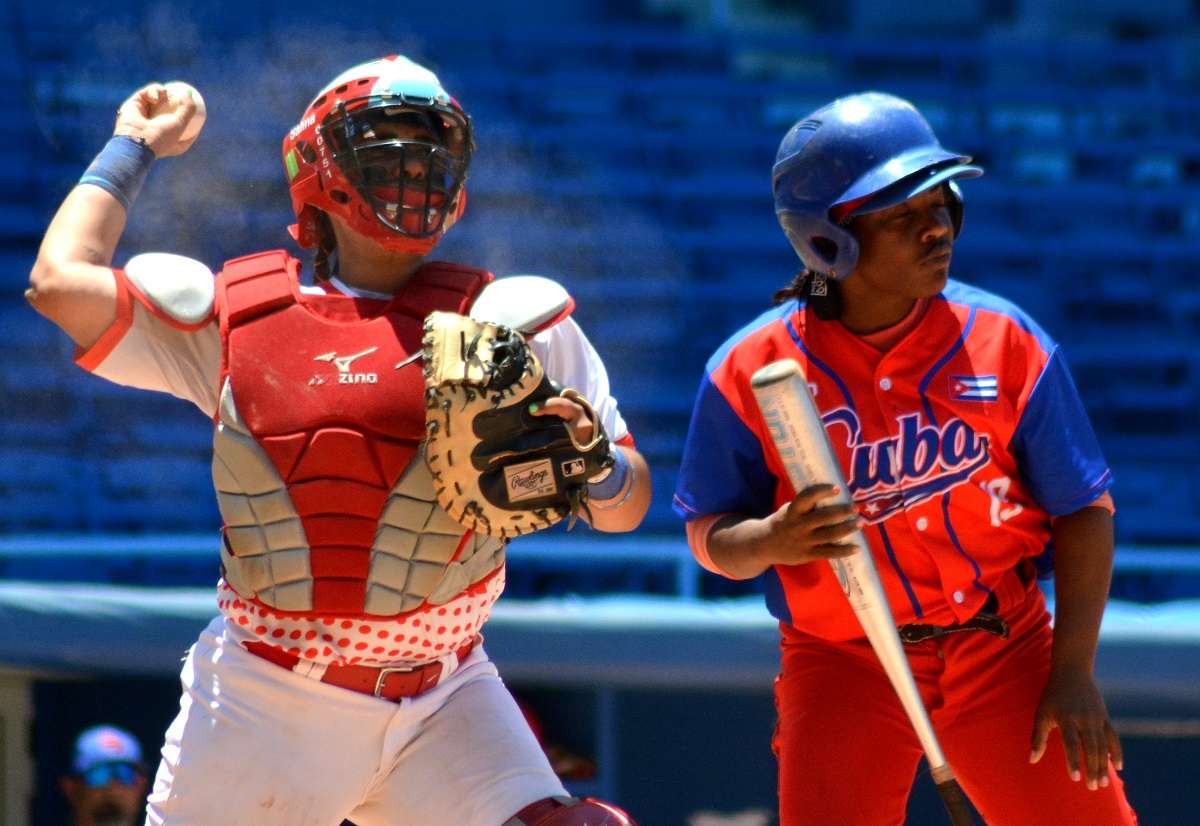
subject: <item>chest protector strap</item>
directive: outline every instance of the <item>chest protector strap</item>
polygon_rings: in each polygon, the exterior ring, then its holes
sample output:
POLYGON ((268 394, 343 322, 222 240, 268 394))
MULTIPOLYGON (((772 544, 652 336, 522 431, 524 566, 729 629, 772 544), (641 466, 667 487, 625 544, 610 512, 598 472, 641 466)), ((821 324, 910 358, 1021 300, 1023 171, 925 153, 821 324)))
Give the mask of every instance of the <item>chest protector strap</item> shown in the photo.
MULTIPOLYGON (((298 300, 297 290, 300 262, 283 250, 272 250, 240 257, 226 262, 218 286, 220 312, 225 324, 231 329, 268 313, 285 308, 298 300)), ((391 302, 391 309, 423 319, 430 311, 437 310, 466 314, 483 288, 493 280, 493 276, 485 270, 444 262, 431 262, 421 267, 404 285, 403 293, 391 302)))
POLYGON ((219 283, 219 298, 223 323, 235 327, 268 313, 289 306, 297 300, 293 285, 297 284, 300 262, 290 256, 283 250, 273 250, 245 256, 228 261, 224 266, 219 283))

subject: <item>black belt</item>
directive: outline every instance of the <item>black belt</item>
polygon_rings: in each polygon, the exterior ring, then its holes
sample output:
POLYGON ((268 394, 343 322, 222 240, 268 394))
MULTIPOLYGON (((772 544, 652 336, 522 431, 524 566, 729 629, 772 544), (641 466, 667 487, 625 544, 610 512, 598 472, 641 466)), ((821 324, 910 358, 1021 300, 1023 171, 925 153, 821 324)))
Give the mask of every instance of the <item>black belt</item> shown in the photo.
POLYGON ((964 622, 943 626, 929 624, 911 623, 900 626, 898 632, 900 639, 907 644, 915 644, 956 632, 975 631, 983 631, 1007 640, 1010 631, 1008 623, 996 613, 998 609, 998 600, 993 592, 978 613, 964 622))

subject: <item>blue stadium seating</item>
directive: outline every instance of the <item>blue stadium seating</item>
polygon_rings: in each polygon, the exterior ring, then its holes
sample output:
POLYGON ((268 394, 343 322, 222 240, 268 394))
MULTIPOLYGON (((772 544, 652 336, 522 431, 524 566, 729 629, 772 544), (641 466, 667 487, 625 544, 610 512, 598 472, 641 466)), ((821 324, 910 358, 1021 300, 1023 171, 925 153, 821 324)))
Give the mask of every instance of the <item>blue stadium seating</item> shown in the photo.
MULTIPOLYGON (((36 134, 27 155, 0 158, 6 220, 0 222, 0 283, 19 290, 46 220, 110 128, 114 106, 138 83, 151 78, 186 77, 204 91, 211 111, 207 132, 187 159, 160 164, 130 222, 117 262, 144 248, 184 252, 213 265, 248 250, 284 245, 289 213, 279 160, 279 139, 318 86, 347 63, 402 49, 437 66, 477 121, 479 149, 471 175, 472 208, 439 253, 510 272, 540 272, 559 279, 579 298, 578 316, 607 360, 626 417, 654 465, 657 494, 645 531, 678 535, 669 495, 693 393, 706 356, 718 342, 762 309, 797 268, 770 210, 769 169, 779 135, 794 119, 835 95, 873 86, 910 96, 926 111, 946 144, 978 155, 990 174, 967 185, 967 226, 956 259, 957 275, 1019 301, 1063 344, 1115 469, 1119 538, 1127 542, 1195 542, 1200 536, 1200 512, 1192 468, 1200 448, 1199 292, 1193 275, 1200 256, 1200 73, 1182 38, 1133 41, 1037 37, 1020 26, 944 39, 875 37, 861 31, 816 32, 691 28, 647 19, 622 8, 604 22, 600 6, 584 5, 572 25, 562 9, 533 23, 386 17, 373 32, 315 29, 317 3, 273 11, 252 4, 234 20, 197 8, 176 35, 155 3, 121 0, 91 12, 64 1, 19 0, 0 75, 26 80, 24 96, 0 82, 0 101, 20 114, 0 125, 0 137, 36 134)), ((0 369, 0 389, 19 401, 0 438, 1 463, 0 482, 8 492, 29 484, 28 504, 0 510, 0 530, 99 528, 207 531, 216 523, 205 460, 206 423, 193 409, 89 382, 68 363, 70 349, 15 301, 0 307, 0 324, 19 333, 19 352, 0 369), (58 432, 70 439, 71 463, 38 460, 28 444, 54 448, 58 432), (51 502, 81 483, 95 484, 90 498, 56 511, 51 502)))

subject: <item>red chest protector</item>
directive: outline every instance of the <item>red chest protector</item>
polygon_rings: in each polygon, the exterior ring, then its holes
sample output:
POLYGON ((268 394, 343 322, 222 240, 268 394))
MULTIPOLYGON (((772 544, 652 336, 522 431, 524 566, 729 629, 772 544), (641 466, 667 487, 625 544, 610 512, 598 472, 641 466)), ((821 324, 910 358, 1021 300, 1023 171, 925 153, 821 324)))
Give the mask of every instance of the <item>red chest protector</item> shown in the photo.
POLYGON ((299 262, 282 251, 268 251, 231 260, 217 278, 217 303, 222 341, 222 388, 228 383, 240 423, 270 459, 304 528, 311 568, 311 613, 356 614, 363 612, 369 560, 382 509, 393 487, 414 458, 425 433, 421 347, 423 319, 434 310, 465 313, 492 275, 483 270, 442 263, 425 264, 403 287, 401 294, 390 301, 301 294, 298 285, 299 262))

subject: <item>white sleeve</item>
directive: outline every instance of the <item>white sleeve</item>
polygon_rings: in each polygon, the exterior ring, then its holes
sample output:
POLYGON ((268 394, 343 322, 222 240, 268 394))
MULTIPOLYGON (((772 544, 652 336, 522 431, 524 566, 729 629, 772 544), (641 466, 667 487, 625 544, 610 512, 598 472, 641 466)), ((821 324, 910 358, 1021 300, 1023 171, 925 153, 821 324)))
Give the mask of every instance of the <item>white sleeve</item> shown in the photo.
POLYGON ((194 404, 210 418, 216 411, 221 354, 219 327, 215 316, 200 320, 193 324, 184 324, 170 317, 145 296, 122 270, 112 270, 117 283, 117 312, 113 323, 90 349, 77 353, 76 363, 85 370, 121 385, 169 393, 194 404))
POLYGON ((531 347, 549 377, 564 388, 572 388, 584 395, 596 410, 611 441, 616 442, 626 437, 629 431, 618 409, 617 400, 610 394, 609 381, 605 367, 600 357, 573 318, 569 317, 537 335, 530 342, 531 347))

